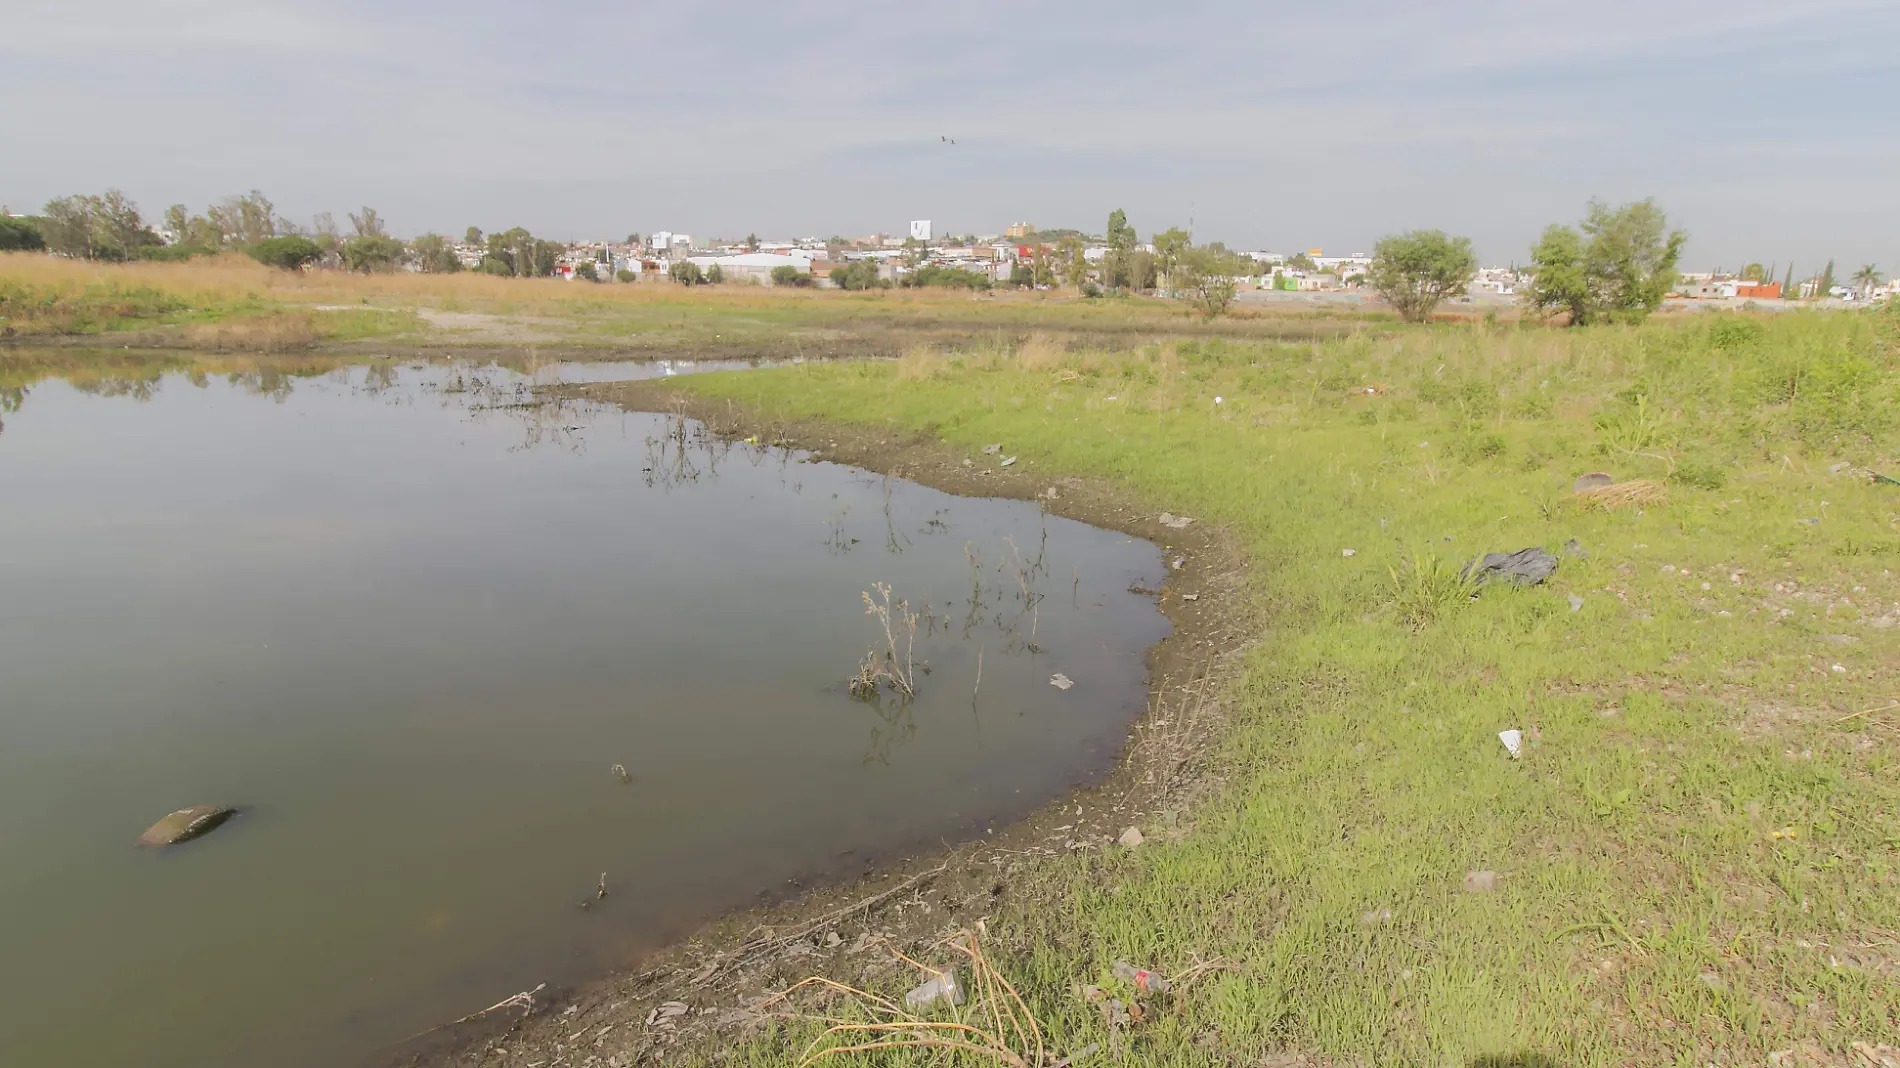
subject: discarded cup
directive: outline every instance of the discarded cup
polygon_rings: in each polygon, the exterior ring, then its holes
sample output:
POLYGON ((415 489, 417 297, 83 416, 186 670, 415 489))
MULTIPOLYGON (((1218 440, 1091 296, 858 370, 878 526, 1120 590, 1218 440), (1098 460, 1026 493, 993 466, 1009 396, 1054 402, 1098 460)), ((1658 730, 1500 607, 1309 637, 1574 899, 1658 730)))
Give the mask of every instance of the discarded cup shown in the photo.
POLYGON ((1522 732, 1518 729, 1510 729, 1499 732, 1498 737, 1509 753, 1512 759, 1516 759, 1520 756, 1522 747, 1522 732))
POLYGON ((1127 962, 1118 960, 1112 966, 1113 975, 1131 984, 1142 994, 1165 993, 1170 992, 1171 984, 1164 976, 1148 970, 1138 968, 1127 962))
POLYGON ((910 1009, 929 1009, 941 1003, 956 1006, 964 1003, 965 995, 956 970, 952 969, 936 976, 908 992, 905 996, 905 1006, 910 1009))

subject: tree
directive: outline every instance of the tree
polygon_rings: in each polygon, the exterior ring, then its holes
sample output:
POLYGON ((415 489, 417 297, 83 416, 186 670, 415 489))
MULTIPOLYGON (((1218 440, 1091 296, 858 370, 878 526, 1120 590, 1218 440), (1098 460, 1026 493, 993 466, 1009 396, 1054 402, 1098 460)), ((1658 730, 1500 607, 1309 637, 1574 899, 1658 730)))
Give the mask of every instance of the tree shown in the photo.
POLYGON ((1172 290, 1176 285, 1174 276, 1175 269, 1182 256, 1191 246, 1191 240, 1187 232, 1177 228, 1171 228, 1155 235, 1152 240, 1155 270, 1161 285, 1172 290))
POLYGON ((342 261, 349 271, 364 273, 379 273, 393 270, 399 265, 406 251, 404 244, 398 239, 379 233, 360 233, 343 242, 341 249, 342 261))
POLYGON ((45 249, 47 243, 38 226, 32 219, 0 217, 0 251, 33 251, 45 249))
POLYGON ((1793 267, 1792 262, 1787 268, 1783 279, 1781 293, 1782 299, 1787 300, 1794 299, 1795 295, 1793 287, 1793 267))
POLYGON ((482 245, 484 241, 483 231, 475 226, 471 225, 466 230, 464 236, 464 243, 472 245, 482 245))
POLYGON ((757 251, 760 245, 760 241, 756 233, 749 233, 745 241, 745 245, 749 251, 757 251))
POLYGON ((1876 264, 1870 263, 1864 265, 1852 275, 1851 279, 1859 290, 1864 298, 1871 296, 1872 291, 1881 284, 1884 279, 1876 264))
POLYGON ((799 271, 796 266, 787 264, 774 267, 770 273, 771 282, 776 286, 806 287, 811 285, 813 280, 810 274, 799 271))
POLYGON ((163 217, 164 228, 172 233, 174 241, 181 243, 185 242, 190 226, 190 215, 186 206, 181 203, 168 207, 163 217))
POLYGON ((704 280, 706 284, 716 285, 725 282, 723 269, 719 264, 715 263, 708 266, 704 273, 704 280))
POLYGON ((625 283, 632 283, 638 281, 638 274, 632 270, 622 269, 615 273, 615 278, 618 282, 625 283))
POLYGON ((136 206, 119 190, 109 189, 102 196, 74 195, 50 200, 44 210, 40 231, 47 246, 56 252, 72 257, 99 260, 122 260, 135 256, 140 250, 160 245, 158 237, 145 227, 136 206))
POLYGON ((637 232, 632 232, 627 235, 625 243, 631 245, 637 246, 641 244, 641 235, 637 232))
POLYGON ((1680 231, 1668 231, 1664 212, 1648 199, 1613 208, 1600 201, 1591 200, 1588 213, 1579 230, 1559 225, 1550 226, 1532 251, 1534 277, 1526 293, 1527 303, 1542 311, 1568 310, 1572 326, 1605 320, 1639 321, 1656 310, 1677 281, 1676 265, 1687 236, 1680 231))
POLYGON ((1089 271, 1083 244, 1077 236, 1067 236, 1058 243, 1055 254, 1055 268, 1065 284, 1079 290, 1087 280, 1089 271))
POLYGON ((1758 262, 1753 262, 1744 267, 1740 276, 1742 281, 1758 283, 1763 280, 1765 272, 1764 265, 1758 262))
POLYGON ((1830 259, 1827 263, 1823 273, 1819 280, 1815 294, 1817 299, 1824 299, 1830 296, 1836 283, 1834 269, 1834 260, 1830 259))
POLYGON ((1310 272, 1318 271, 1317 265, 1308 253, 1301 252, 1295 254, 1287 260, 1285 265, 1289 268, 1310 272))
POLYGON ((1033 288, 1035 284, 1035 273, 1033 267, 1029 264, 1019 260, 1012 264, 1006 284, 1016 288, 1033 288))
POLYGON ((833 270, 830 276, 832 283, 840 289, 858 291, 885 288, 888 284, 880 275, 876 261, 865 259, 847 262, 843 267, 833 270))
POLYGON ((1109 288, 1116 290, 1127 289, 1131 284, 1129 258, 1135 247, 1136 237, 1134 229, 1128 224, 1125 212, 1117 208, 1109 216, 1106 231, 1107 252, 1104 263, 1105 282, 1109 288))
POLYGON ((411 242, 410 249, 421 271, 428 273, 454 273, 462 270, 462 264, 446 237, 430 232, 419 236, 411 242))
POLYGON ((1175 267, 1175 286, 1206 319, 1211 320, 1225 313, 1236 297, 1237 287, 1233 277, 1235 266, 1230 255, 1214 247, 1187 248, 1182 252, 1175 267))
POLYGON ((248 247, 247 252, 252 258, 265 265, 289 271, 301 270, 322 255, 322 249, 311 239, 296 234, 266 239, 248 247))
POLYGON ((594 260, 583 260, 574 267, 574 274, 576 278, 591 282, 599 282, 600 278, 594 260))
POLYGON ((208 209, 207 218, 211 229, 218 233, 218 247, 247 247, 287 232, 288 228, 276 214, 272 202, 256 189, 247 194, 229 197, 208 209))
MULTIPOLYGON (((668 270, 669 277, 677 283, 688 287, 702 284, 704 280, 700 268, 689 260, 681 260, 672 264, 668 270)), ((774 268, 774 281, 779 270, 789 269, 795 272, 795 268, 774 268)))
POLYGON ((1419 230, 1383 238, 1376 244, 1369 276, 1370 283, 1407 322, 1428 322, 1437 305, 1445 299, 1463 295, 1478 266, 1468 238, 1453 238, 1439 230, 1419 230))

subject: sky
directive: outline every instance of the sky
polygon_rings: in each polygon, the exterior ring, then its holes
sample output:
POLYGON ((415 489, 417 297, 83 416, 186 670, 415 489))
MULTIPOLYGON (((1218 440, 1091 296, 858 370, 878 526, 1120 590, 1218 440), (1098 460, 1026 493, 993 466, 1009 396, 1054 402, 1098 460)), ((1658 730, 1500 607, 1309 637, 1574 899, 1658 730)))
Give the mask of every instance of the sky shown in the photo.
POLYGON ((1626 0, 1423 3, 1418 0, 1038 3, 1028 0, 760 2, 503 4, 487 0, 10 0, 0 20, 0 201, 18 213, 61 194, 123 188, 153 220, 178 201, 197 211, 227 195, 260 188, 293 222, 374 205, 399 235, 519 226, 558 240, 621 238, 631 231, 774 237, 903 233, 909 219, 932 219, 937 233, 997 233, 1013 221, 1102 232, 1109 211, 1122 207, 1143 237, 1173 225, 1239 249, 1365 251, 1383 234, 1423 227, 1469 236, 1487 264, 1521 260, 1544 225, 1578 220, 1592 196, 1617 203, 1652 196, 1690 236, 1684 269, 1776 262, 1814 270, 1827 258, 1900 269, 1900 4, 1894 0, 1626 0))

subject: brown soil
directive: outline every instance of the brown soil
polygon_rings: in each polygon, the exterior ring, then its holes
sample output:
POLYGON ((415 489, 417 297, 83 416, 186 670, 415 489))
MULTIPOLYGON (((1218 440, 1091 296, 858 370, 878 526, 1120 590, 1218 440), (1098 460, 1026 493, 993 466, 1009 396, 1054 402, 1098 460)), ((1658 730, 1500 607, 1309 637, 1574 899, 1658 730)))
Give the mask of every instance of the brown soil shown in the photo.
POLYGON ((750 438, 964 495, 1037 500, 1052 513, 1163 544, 1171 568, 1158 600, 1175 631, 1148 653, 1150 699, 1115 767, 1102 781, 972 841, 869 867, 825 885, 798 887, 707 924, 691 938, 580 990, 539 992, 438 1029, 390 1053, 381 1063, 411 1066, 614 1066, 674 1061, 756 1032, 769 1019, 756 1011, 767 997, 812 974, 867 987, 905 971, 890 950, 919 955, 949 932, 974 925, 1007 902, 1019 909, 1052 898, 1059 888, 1045 872, 1049 857, 1119 847, 1115 840, 1131 825, 1152 837, 1159 825, 1170 825, 1216 782, 1208 758, 1222 731, 1226 685, 1238 674, 1237 655, 1258 628, 1245 586, 1243 557, 1227 530, 1197 522, 1183 529, 1165 527, 1153 508, 1110 483, 1040 474, 1029 457, 1005 470, 994 457, 967 454, 927 436, 819 422, 765 423, 742 408, 683 395, 661 381, 562 387, 562 393, 642 411, 671 411, 700 420, 719 437, 750 438), (670 1001, 687 1007, 670 1017, 659 1007, 670 1001))

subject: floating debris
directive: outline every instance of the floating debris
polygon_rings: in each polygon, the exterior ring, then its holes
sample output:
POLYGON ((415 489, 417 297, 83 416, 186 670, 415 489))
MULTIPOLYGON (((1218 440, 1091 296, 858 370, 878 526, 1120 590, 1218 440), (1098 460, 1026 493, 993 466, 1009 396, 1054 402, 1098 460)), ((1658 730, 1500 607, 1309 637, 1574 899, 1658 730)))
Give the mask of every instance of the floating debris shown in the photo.
POLYGON ((1056 673, 1051 676, 1050 684, 1059 690, 1066 691, 1074 686, 1074 682, 1063 673, 1056 673))
POLYGON ((204 835, 225 823, 237 810, 230 807, 211 805, 198 805, 172 812, 147 829, 138 839, 141 844, 153 846, 169 846, 183 843, 204 835))

